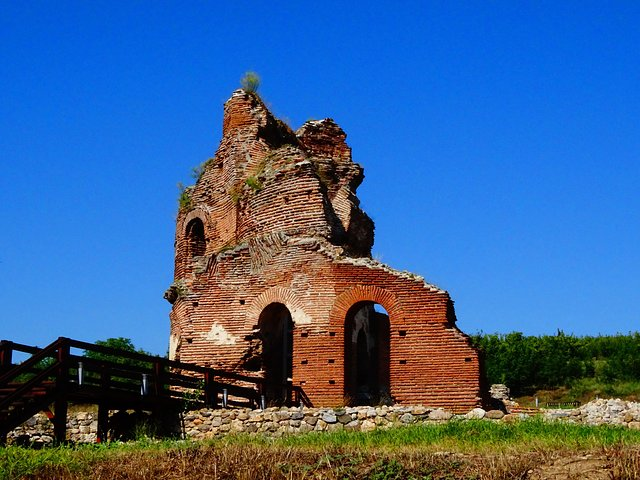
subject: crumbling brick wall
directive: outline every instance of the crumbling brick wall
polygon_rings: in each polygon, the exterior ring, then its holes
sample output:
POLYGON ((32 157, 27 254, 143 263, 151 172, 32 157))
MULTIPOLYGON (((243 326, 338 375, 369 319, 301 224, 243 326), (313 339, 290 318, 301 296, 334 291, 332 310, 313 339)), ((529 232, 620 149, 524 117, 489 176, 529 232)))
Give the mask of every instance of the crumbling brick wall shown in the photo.
POLYGON ((463 412, 480 404, 480 378, 478 356, 466 336, 457 329, 453 305, 448 293, 410 273, 399 272, 370 258, 374 228, 372 220, 361 210, 355 192, 364 177, 362 168, 352 160, 344 131, 330 119, 307 122, 296 132, 272 116, 258 96, 238 89, 224 105, 223 139, 215 156, 204 164, 195 186, 186 189, 176 223, 175 281, 165 295, 172 304, 170 356, 178 360, 245 373, 261 374, 280 382, 286 377, 302 387, 315 405, 336 405, 348 402, 382 401, 447 407, 463 412), (362 312, 373 312, 373 304, 381 305, 387 313, 371 314, 364 329, 362 312), (289 323, 275 318, 283 314, 289 315, 289 323))

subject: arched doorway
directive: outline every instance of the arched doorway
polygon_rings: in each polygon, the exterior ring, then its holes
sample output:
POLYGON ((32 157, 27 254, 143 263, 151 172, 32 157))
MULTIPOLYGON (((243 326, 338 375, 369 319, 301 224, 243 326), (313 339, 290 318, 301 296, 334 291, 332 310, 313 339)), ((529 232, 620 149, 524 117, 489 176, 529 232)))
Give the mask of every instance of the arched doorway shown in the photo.
POLYGON ((289 389, 285 385, 292 376, 293 366, 293 324, 290 312, 284 304, 278 303, 271 303, 261 312, 258 323, 259 331, 258 336, 261 341, 261 358, 265 381, 265 392, 267 403, 271 405, 282 405, 288 402, 289 389))
POLYGON ((200 218, 195 218, 190 221, 186 228, 187 248, 187 257, 192 260, 195 257, 204 255, 206 250, 206 241, 204 225, 200 218))
POLYGON ((389 317, 382 306, 370 301, 364 301, 353 305, 346 314, 345 326, 345 400, 352 405, 372 405, 390 403, 389 355, 390 349, 389 317))

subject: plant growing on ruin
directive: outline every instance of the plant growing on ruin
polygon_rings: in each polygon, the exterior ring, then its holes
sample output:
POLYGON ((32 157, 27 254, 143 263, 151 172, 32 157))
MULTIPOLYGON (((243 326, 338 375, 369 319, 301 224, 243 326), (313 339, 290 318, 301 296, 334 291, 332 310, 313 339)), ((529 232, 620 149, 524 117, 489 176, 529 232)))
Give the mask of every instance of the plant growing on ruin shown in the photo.
POLYGON ((236 184, 229 189, 227 193, 228 193, 231 198, 232 202, 236 204, 242 199, 243 195, 243 190, 242 192, 243 185, 241 184, 236 184))
POLYGON ((240 81, 241 86, 244 91, 248 93, 257 93, 260 83, 260 78, 257 73, 252 71, 247 71, 240 81))
POLYGON ((245 184, 251 188, 254 192, 258 192, 259 191, 263 188, 263 184, 262 183, 257 177, 258 176, 250 176, 245 180, 245 184))
POLYGON ((179 209, 180 211, 187 210, 191 208, 192 201, 191 196, 191 187, 185 186, 182 182, 178 182, 177 186, 179 190, 178 203, 179 209))
POLYGON ((213 157, 206 160, 197 166, 192 169, 191 175, 193 179, 197 182, 201 177, 204 172, 208 166, 214 162, 215 158, 213 157))
POLYGON ((272 161, 275 157, 273 152, 270 153, 260 160, 255 169, 255 174, 254 172, 253 176, 258 177, 264 176, 267 165, 268 162, 272 161))
POLYGON ((203 402, 204 396, 204 391, 205 385, 204 380, 199 380, 196 386, 192 388, 186 388, 183 392, 183 411, 187 411, 192 410, 201 406, 203 402))
MULTIPOLYGON (((187 296, 192 293, 184 279, 178 279, 173 282, 170 286, 168 290, 172 292, 176 299, 188 297, 187 296)), ((166 298, 167 293, 164 297, 166 298)))
POLYGON ((173 285, 175 285, 178 298, 183 298, 189 295, 191 292, 185 281, 186 280, 181 279, 176 281, 173 285))
POLYGON ((191 292, 184 279, 179 279, 174 281, 164 293, 164 298, 168 300, 172 304, 179 299, 187 297, 191 292))

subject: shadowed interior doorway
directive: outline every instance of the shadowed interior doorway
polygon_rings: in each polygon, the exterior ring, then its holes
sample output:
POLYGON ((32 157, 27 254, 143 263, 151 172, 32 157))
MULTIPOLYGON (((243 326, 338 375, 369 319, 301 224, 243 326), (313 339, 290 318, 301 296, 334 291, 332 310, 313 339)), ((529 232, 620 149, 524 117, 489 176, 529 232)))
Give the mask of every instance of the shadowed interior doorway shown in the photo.
POLYGON ((284 304, 278 303, 271 303, 261 313, 258 321, 259 331, 259 337, 262 343, 262 368, 264 372, 266 401, 270 405, 281 405, 287 403, 288 389, 285 383, 292 377, 293 365, 293 324, 290 312, 284 304))
POLYGON ((390 394, 389 361, 390 350, 389 317, 382 306, 373 302, 367 301, 357 303, 349 309, 345 321, 345 402, 352 405, 366 405, 389 404, 392 400, 390 394))

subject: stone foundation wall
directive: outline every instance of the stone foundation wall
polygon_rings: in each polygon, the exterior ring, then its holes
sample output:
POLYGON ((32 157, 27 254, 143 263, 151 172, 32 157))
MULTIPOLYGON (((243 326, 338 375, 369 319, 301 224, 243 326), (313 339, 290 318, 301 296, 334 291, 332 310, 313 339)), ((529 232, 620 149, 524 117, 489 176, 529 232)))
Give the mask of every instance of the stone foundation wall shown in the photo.
MULTIPOLYGON (((501 411, 475 408, 464 414, 455 414, 440 408, 430 408, 422 406, 381 406, 374 407, 316 408, 269 408, 265 410, 233 409, 203 409, 185 413, 174 434, 194 440, 200 440, 228 434, 244 433, 277 436, 300 433, 342 430, 368 432, 380 428, 384 429, 406 425, 437 423, 454 420, 485 419, 490 421, 513 422, 528 418, 530 414, 520 413, 505 414, 501 411)), ((618 399, 600 399, 571 410, 541 410, 542 418, 551 421, 563 421, 593 425, 608 424, 640 429, 640 403, 623 401, 618 399)), ((44 414, 38 414, 8 435, 9 443, 29 443, 48 444, 53 442, 53 426, 44 414)), ((68 427, 68 440, 77 443, 95 443, 97 436, 97 413, 77 412, 69 416, 68 427)))
MULTIPOLYGON (((484 418, 488 412, 477 408, 464 415, 455 415, 442 409, 433 409, 420 406, 382 406, 375 407, 315 408, 280 408, 274 407, 263 410, 213 410, 205 409, 190 412, 184 417, 185 431, 187 438, 199 440, 232 433, 251 433, 275 436, 300 433, 344 430, 368 432, 380 428, 387 428, 415 423, 447 421, 455 417, 470 418, 484 418)), ((502 418, 504 414, 498 411, 490 411, 493 418, 502 418)))
MULTIPOLYGON (((48 419, 46 415, 41 413, 36 415, 20 426, 8 434, 7 440, 9 444, 18 444, 25 445, 34 443, 37 444, 52 444, 54 440, 53 423, 48 419)), ((78 443, 95 443, 97 439, 97 413, 83 412, 79 412, 68 415, 67 430, 67 437, 71 442, 78 443)))
POLYGON ((545 410, 543 414, 544 418, 552 420, 562 420, 574 423, 580 423, 590 425, 604 425, 602 424, 625 426, 636 429, 640 429, 640 403, 636 402, 629 402, 618 399, 596 399, 578 408, 569 410, 565 409, 545 410))

